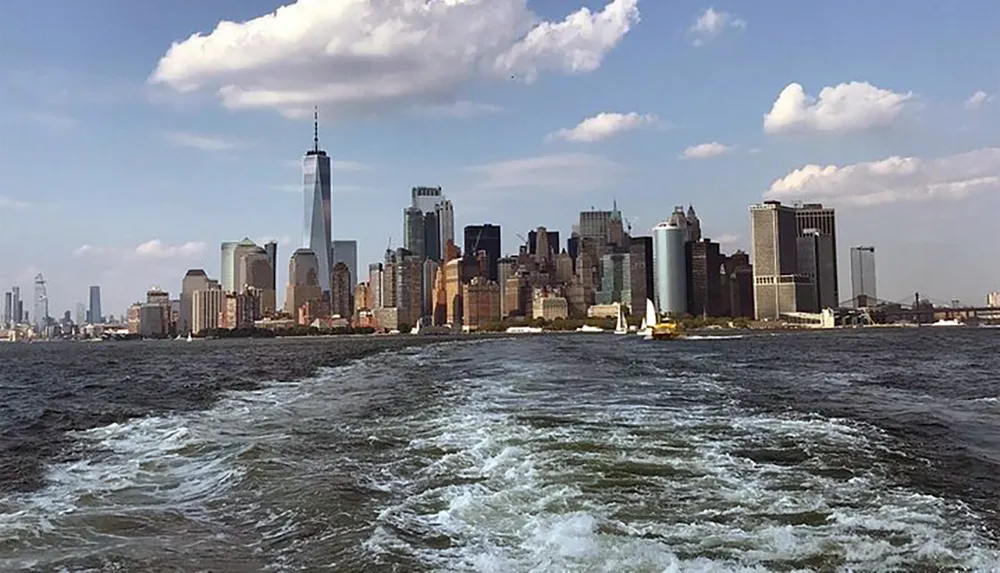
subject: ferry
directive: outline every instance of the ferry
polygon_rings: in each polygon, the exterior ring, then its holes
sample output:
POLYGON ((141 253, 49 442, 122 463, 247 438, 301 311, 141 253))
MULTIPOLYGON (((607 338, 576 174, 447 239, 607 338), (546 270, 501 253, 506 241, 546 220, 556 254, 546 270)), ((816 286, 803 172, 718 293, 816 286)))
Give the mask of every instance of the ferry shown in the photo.
POLYGON ((665 322, 659 322, 652 327, 651 338, 655 340, 664 340, 675 339, 683 337, 683 327, 678 323, 671 321, 667 321, 665 322))

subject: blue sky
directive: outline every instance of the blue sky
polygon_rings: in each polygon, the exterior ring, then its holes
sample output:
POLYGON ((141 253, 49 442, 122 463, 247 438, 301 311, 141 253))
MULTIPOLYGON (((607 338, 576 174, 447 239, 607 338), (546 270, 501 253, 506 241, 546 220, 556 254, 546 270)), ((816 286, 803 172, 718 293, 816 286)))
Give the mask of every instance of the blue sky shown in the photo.
POLYGON ((289 255, 301 239, 302 214, 298 160, 311 143, 309 108, 320 105, 322 144, 334 158, 334 237, 360 241, 360 267, 380 257, 388 243, 398 244, 410 186, 440 184, 455 203, 457 227, 489 221, 503 225, 505 251, 517 251, 517 234, 541 224, 567 233, 580 210, 618 203, 638 234, 668 216, 674 205, 694 203, 707 235, 722 240, 726 251, 749 246, 748 205, 767 197, 828 203, 838 208, 842 298, 850 297, 846 249, 854 243, 876 245, 880 297, 900 301, 918 290, 941 302, 956 298, 975 303, 1000 286, 997 256, 1000 170, 996 24, 1000 3, 963 2, 961 11, 933 2, 716 2, 613 0, 493 0, 419 13, 403 9, 420 1, 307 1, 257 22, 281 4, 259 0, 144 2, 125 0, 11 0, 0 4, 0 236, 9 247, 0 265, 0 285, 28 290, 35 272, 47 275, 53 315, 86 300, 88 284, 103 286, 106 312, 118 313, 155 283, 175 293, 186 268, 201 267, 217 277, 221 240, 280 238, 282 283, 289 255))

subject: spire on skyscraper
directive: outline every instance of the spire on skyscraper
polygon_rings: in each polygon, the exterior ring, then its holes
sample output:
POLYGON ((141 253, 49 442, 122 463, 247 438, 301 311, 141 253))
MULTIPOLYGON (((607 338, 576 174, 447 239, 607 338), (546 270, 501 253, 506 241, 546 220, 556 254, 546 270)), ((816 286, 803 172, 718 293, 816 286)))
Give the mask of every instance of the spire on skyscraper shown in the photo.
POLYGON ((319 152, 318 139, 318 106, 314 106, 314 151, 318 153, 319 152))

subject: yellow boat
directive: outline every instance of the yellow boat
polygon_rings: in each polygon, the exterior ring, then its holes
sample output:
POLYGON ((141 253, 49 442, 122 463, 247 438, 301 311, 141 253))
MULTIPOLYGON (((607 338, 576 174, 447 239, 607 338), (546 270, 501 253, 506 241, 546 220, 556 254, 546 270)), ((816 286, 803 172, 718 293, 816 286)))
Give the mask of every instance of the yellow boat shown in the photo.
POLYGON ((652 326, 651 337, 656 340, 663 340, 679 338, 683 336, 683 328, 680 324, 670 321, 666 322, 658 323, 652 326))

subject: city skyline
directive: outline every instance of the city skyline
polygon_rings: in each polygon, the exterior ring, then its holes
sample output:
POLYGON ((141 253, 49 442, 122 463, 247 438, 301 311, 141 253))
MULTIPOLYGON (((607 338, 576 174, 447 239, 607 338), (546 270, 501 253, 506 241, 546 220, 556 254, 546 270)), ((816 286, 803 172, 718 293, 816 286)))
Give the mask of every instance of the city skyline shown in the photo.
MULTIPOLYGON (((298 245, 302 222, 301 154, 308 146, 313 104, 324 119, 324 146, 333 160, 333 239, 357 239, 359 268, 380 259, 387 243, 403 245, 401 210, 413 186, 439 186, 454 203, 456 236, 467 224, 499 223, 504 246, 540 224, 567 235, 579 211, 618 201, 625 217, 644 230, 668 218, 673 204, 695 204, 706 224, 705 236, 749 252, 750 227, 745 207, 767 198, 821 202, 838 209, 839 298, 849 293, 849 246, 869 243, 878 247, 879 294, 900 301, 919 291, 939 300, 977 301, 1000 286, 1000 270, 977 262, 989 259, 995 240, 986 214, 996 211, 997 145, 997 79, 981 72, 989 63, 974 45, 995 45, 986 25, 994 8, 972 4, 960 15, 932 5, 904 14, 882 7, 796 7, 779 15, 776 6, 717 5, 711 13, 701 3, 595 2, 528 3, 541 20, 559 22, 585 5, 605 17, 608 44, 573 36, 588 63, 569 62, 524 43, 497 43, 503 54, 477 53, 510 68, 502 77, 463 75, 469 68, 451 61, 456 91, 432 96, 417 82, 399 97, 362 102, 325 95, 299 109, 252 104, 252 79, 236 75, 223 107, 215 98, 223 52, 200 68, 183 60, 197 30, 208 38, 220 20, 244 22, 273 11, 277 2, 205 5, 191 2, 155 7, 158 23, 139 37, 129 32, 140 13, 123 2, 104 0, 115 11, 86 10, 68 3, 44 29, 30 2, 6 5, 0 78, 8 114, 0 132, 7 153, 0 161, 7 180, 0 202, 0 238, 19 246, 0 267, 0 287, 19 286, 28 309, 34 275, 46 275, 52 316, 86 302, 88 285, 101 285, 103 313, 116 315, 154 284, 175 292, 187 268, 201 268, 218 278, 218 244, 225 239, 278 240, 283 261, 298 245), (43 185, 36 176, 55 141, 67 160, 43 185), (820 11, 831 33, 803 41, 789 24, 814 22, 820 11), (948 82, 903 65, 918 56, 949 70, 948 82), (111 32, 97 37, 92 30, 95 16, 111 32), (950 46, 944 51, 927 47, 927 36, 950 46), (153 152, 135 154, 137 139, 153 152), (844 38, 866 39, 843 50, 844 38), (651 73, 648 53, 660 54, 651 73), (37 37, 59 38, 37 46, 37 37)), ((319 77, 320 86, 376 85, 360 71, 347 80, 319 77)), ((511 22, 526 22, 519 2, 500 2, 510 10, 511 22)), ((446 29, 462 32, 443 10, 432 15, 446 29)), ((279 291, 287 282, 287 264, 277 264, 279 291)), ((289 76, 285 90, 310 87, 289 76)), ((308 56, 317 39, 305 37, 302 46, 308 56)))

